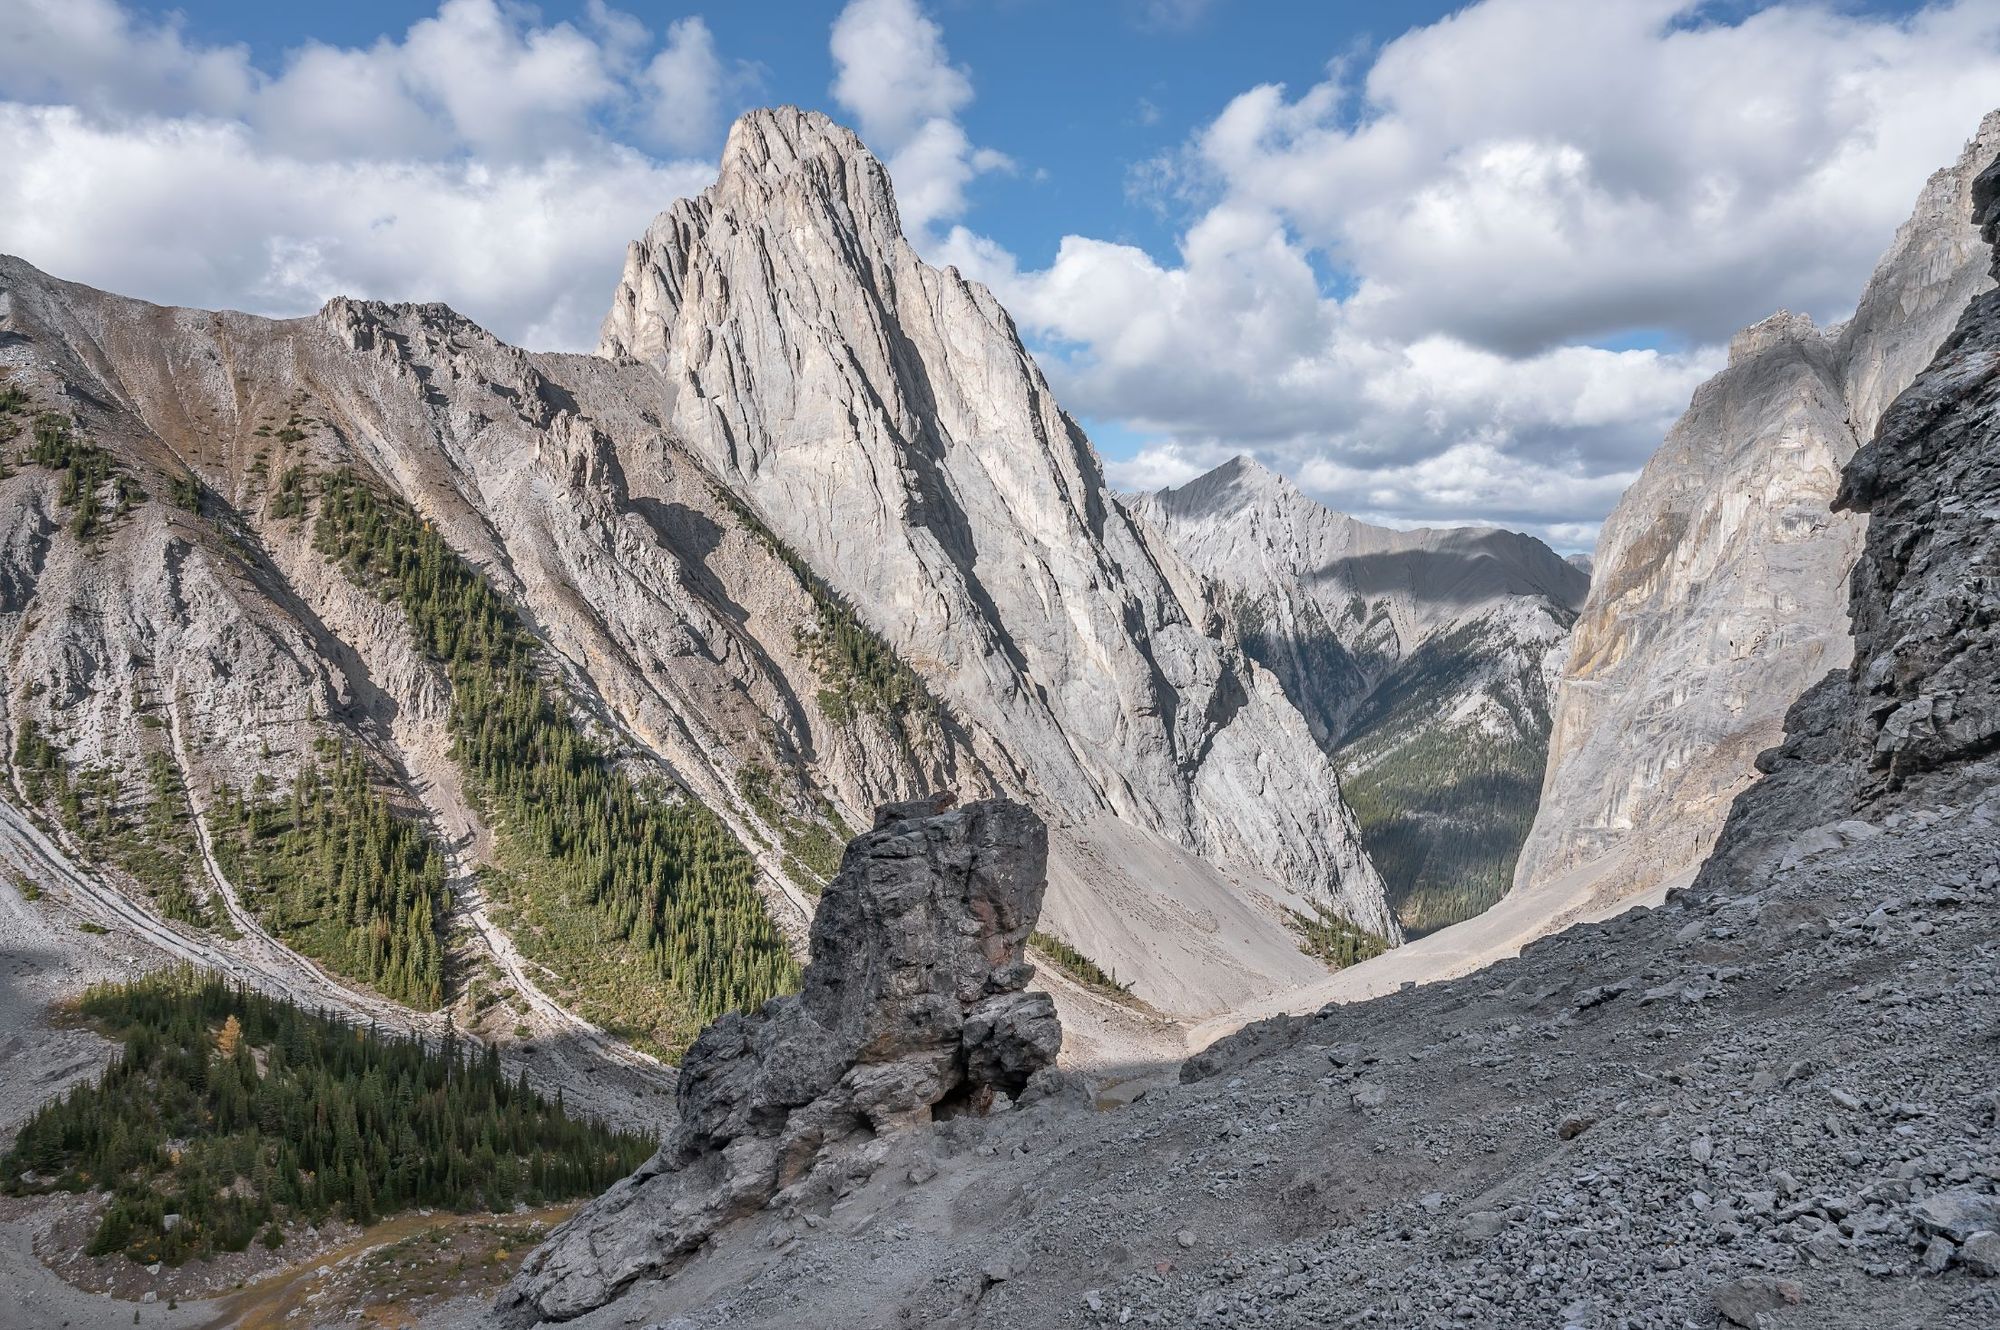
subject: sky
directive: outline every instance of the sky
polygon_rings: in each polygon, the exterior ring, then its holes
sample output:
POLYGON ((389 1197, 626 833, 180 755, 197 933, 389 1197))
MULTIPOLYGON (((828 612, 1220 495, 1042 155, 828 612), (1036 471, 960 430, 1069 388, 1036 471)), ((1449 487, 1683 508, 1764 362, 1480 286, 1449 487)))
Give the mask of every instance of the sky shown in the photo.
POLYGON ((1781 308, 1842 319, 1928 174, 1950 162, 2000 96, 2000 2, 1492 0, 1461 6, 1413 0, 781 0, 711 5, 614 0, 268 3, 258 0, 0 0, 0 246, 59 276, 165 303, 302 316, 336 294, 448 302, 505 338, 534 349, 591 350, 630 240, 668 203, 711 182, 730 120, 756 104, 799 103, 853 125, 890 168, 906 229, 922 254, 991 284, 1123 489, 1171 485, 1246 451, 1340 510, 1395 525, 1485 522, 1534 532, 1564 550, 1589 549, 1601 521, 1703 379, 1723 365, 1729 334, 1781 308))

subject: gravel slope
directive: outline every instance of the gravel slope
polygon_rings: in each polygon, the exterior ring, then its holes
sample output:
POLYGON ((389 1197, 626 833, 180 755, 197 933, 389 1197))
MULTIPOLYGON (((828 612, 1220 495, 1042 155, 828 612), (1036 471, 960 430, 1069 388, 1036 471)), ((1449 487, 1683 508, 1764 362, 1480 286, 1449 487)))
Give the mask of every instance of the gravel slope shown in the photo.
POLYGON ((1058 1102, 870 1146, 847 1163, 846 1197, 814 1204, 803 1194, 730 1231, 667 1283, 647 1285, 576 1327, 835 1324, 1413 1326, 1671 1327, 1715 1324, 1715 1301, 1738 1279, 1770 1276, 1802 1300, 1769 1315, 1772 1327, 1991 1327, 2000 1323, 2000 1281, 1978 1277, 1918 1213, 1968 1189, 1999 1207, 2000 1147, 1994 1117, 2000 1067, 2000 798, 1973 806, 1895 815, 1880 826, 1853 825, 1752 891, 1692 897, 1565 933, 1476 975, 1246 1031, 1195 1064, 1211 1074, 1107 1113, 1058 1102))

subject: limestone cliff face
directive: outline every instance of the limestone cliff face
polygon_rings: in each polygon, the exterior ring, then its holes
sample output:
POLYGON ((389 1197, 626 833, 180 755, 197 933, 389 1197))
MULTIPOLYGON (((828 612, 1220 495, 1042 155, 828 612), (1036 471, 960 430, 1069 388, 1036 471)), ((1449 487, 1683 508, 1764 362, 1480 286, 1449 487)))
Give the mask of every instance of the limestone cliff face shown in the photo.
POLYGON ((1552 693, 1572 622, 1588 588, 1588 576, 1532 537, 1483 527, 1392 531, 1334 512, 1249 458, 1238 458, 1195 480, 1136 500, 1133 510, 1225 596, 1250 654, 1276 674, 1340 769, 1344 789, 1360 815, 1367 844, 1406 928, 1433 928, 1467 916, 1496 899, 1533 814, 1545 754, 1552 693))
POLYGON ((1053 816, 1051 919, 1058 930, 1162 1004, 1181 1008, 1301 977, 1279 924, 1241 904, 1252 896, 1300 909, 1318 904, 1380 933, 1395 930, 1330 763, 1275 678, 1246 659, 1194 576, 1108 492, 1094 450, 1054 399, 1004 311, 985 288, 923 263, 902 237, 887 174, 852 134, 816 114, 785 109, 749 115, 733 129, 715 187, 662 213, 632 250, 603 333, 602 356, 655 368, 664 381, 665 421, 879 629, 967 721, 1005 740, 1008 782, 1053 816), (1203 941, 1186 948, 1174 917, 1193 924, 1203 941))
POLYGON ((1594 577, 1560 682, 1541 806, 1515 874, 1519 890, 1566 878, 1580 902, 1634 895, 1691 873, 1711 849, 1732 800, 1755 776, 1756 754, 1778 740, 1785 711, 1808 686, 1849 657, 1846 576, 1861 548, 1864 526, 1858 516, 1830 511, 1842 471, 1886 408, 1942 344, 1969 299, 1992 284, 1969 212, 1973 178, 2000 150, 2000 112, 1988 117, 1957 163, 1933 176, 1869 282, 1852 320, 1830 330, 1783 311, 1733 339, 1728 367, 1705 386, 1605 524, 1596 552, 1594 577))
MULTIPOLYGON (((2000 536, 1993 514, 2000 508, 2000 292, 1987 291, 1971 301, 1932 361, 1887 410, 1874 437, 1845 467, 1834 505, 1867 518, 1865 541, 1851 579, 1852 658, 1806 692, 1787 716, 1784 741, 1757 759, 1765 777, 1736 800, 1713 856, 1701 871, 1704 884, 1741 884, 1876 832, 1872 824, 1900 807, 1945 808, 1991 789, 2000 773, 2000 536)), ((1967 205, 1988 247, 2000 242, 2000 159, 1990 162, 1972 184, 1967 205)), ((1990 268, 2000 277, 2000 247, 1994 248, 1990 268)))

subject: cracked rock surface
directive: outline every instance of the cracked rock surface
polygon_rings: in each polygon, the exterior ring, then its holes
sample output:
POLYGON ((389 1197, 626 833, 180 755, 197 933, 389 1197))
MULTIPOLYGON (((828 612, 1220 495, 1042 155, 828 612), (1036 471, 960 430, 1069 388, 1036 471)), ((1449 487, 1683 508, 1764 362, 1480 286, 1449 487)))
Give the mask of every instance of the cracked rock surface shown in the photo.
POLYGON ((656 1159, 570 1220, 529 1262, 501 1302, 501 1318, 512 1325, 567 1319, 605 1303, 634 1280, 668 1272, 721 1226, 755 1212, 786 1188, 795 1200, 827 1185, 843 1142, 870 1146, 954 1112, 984 1113, 1010 1105, 1057 1056, 1062 1032, 1048 995, 1022 991, 1034 972, 1024 956, 1046 889, 1047 835, 1040 818, 1020 803, 990 799, 946 812, 918 801, 887 806, 871 831, 854 840, 816 915, 802 993, 772 1000, 755 1014, 730 1013, 701 1033, 681 1065, 678 1121, 656 1159))

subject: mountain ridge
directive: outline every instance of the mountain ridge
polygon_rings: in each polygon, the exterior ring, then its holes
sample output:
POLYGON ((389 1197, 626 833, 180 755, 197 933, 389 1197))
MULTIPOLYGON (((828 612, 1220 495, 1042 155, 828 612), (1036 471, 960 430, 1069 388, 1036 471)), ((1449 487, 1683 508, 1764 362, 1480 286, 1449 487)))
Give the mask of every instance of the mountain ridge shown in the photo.
POLYGON ((1550 690, 1571 621, 1588 585, 1585 575, 1532 536, 1485 527, 1427 527, 1401 531, 1364 522, 1320 504, 1289 480, 1240 455, 1192 481, 1133 499, 1134 510, 1220 591, 1243 626, 1246 651, 1274 672, 1335 762, 1405 928, 1423 932, 1473 915, 1503 892, 1539 786, 1550 690))

